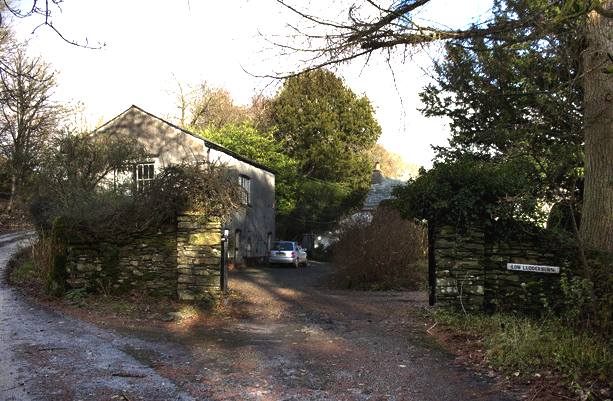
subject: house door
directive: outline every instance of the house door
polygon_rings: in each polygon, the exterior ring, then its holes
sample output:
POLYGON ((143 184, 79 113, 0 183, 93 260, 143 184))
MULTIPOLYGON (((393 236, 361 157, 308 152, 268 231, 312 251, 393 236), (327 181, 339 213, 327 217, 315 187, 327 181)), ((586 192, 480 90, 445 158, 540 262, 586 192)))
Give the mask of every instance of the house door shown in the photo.
POLYGON ((234 244, 234 256, 233 261, 234 265, 238 265, 238 264, 242 263, 241 244, 241 233, 240 229, 235 231, 234 244))

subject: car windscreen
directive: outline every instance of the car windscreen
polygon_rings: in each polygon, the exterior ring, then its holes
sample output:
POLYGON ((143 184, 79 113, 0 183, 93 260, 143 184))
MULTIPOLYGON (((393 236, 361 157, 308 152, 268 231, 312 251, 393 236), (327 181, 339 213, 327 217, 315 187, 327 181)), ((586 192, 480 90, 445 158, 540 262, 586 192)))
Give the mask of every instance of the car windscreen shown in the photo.
POLYGON ((279 251, 290 251, 294 250, 292 242, 275 242, 273 245, 273 246, 272 250, 279 251))

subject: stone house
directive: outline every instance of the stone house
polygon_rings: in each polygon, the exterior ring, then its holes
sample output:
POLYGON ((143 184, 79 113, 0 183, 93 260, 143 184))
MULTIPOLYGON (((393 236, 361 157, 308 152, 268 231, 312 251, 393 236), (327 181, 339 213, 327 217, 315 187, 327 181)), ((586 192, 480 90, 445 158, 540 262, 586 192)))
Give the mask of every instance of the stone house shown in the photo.
POLYGON ((220 163, 233 170, 239 183, 244 190, 243 207, 230 220, 223 223, 223 228, 230 230, 229 259, 236 264, 241 264, 247 259, 265 258, 275 236, 275 172, 265 166, 250 160, 217 144, 177 126, 136 106, 132 106, 97 129, 98 134, 118 134, 130 136, 143 145, 150 157, 135 166, 134 179, 137 186, 146 185, 146 181, 153 179, 160 170, 169 165, 181 163, 220 163))
POLYGON ((370 217, 372 216, 372 214, 383 201, 392 199, 394 198, 393 193, 394 188, 405 184, 407 182, 396 178, 385 177, 382 172, 380 163, 376 161, 371 178, 371 187, 362 206, 361 213, 370 217))

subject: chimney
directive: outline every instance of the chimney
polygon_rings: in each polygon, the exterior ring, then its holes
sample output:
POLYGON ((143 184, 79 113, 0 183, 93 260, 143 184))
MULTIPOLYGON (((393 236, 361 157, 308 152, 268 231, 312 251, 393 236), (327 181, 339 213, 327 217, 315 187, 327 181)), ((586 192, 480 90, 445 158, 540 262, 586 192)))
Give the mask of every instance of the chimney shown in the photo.
POLYGON ((383 175, 381 171, 381 166, 380 162, 376 162, 373 170, 372 175, 371 184, 378 184, 382 182, 383 182, 383 175))

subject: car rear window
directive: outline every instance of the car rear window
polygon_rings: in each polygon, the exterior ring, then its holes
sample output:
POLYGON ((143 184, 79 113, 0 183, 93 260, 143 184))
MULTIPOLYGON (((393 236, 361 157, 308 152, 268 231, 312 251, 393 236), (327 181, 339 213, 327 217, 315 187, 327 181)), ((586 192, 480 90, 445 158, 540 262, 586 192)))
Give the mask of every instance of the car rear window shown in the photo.
POLYGON ((273 245, 273 246, 272 250, 279 251, 289 251, 294 250, 292 242, 275 242, 273 245))

